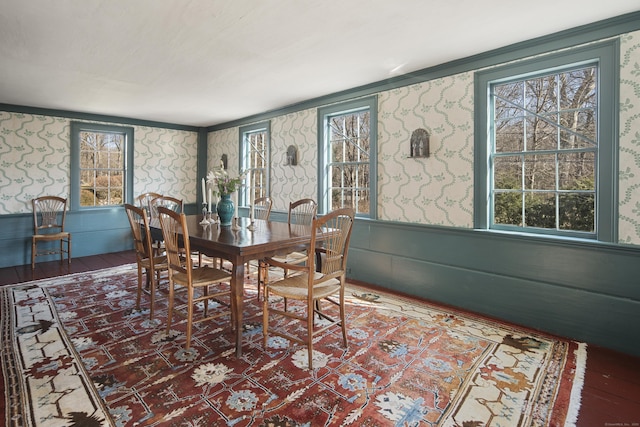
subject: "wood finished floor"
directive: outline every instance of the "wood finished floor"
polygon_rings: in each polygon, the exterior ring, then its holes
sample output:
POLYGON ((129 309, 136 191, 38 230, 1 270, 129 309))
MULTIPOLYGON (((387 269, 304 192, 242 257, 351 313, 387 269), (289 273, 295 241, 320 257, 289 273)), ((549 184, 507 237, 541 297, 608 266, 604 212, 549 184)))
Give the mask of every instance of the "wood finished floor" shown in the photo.
MULTIPOLYGON (((640 427, 640 358, 631 356, 593 345, 588 345, 587 365, 582 396, 582 403, 577 423, 577 427, 640 427)), ((135 262, 134 251, 128 251, 73 259, 70 265, 53 262, 38 263, 33 273, 29 265, 0 268, 0 286, 44 278, 105 268, 135 262)), ((639 325, 630 325, 631 328, 639 325)))

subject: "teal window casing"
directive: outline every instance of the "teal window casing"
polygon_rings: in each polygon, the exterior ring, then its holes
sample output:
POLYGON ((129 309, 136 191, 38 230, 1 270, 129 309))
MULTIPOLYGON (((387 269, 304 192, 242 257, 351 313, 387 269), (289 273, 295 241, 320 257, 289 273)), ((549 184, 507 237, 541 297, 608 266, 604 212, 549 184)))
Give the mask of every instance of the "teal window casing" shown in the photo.
MULTIPOLYGON (((614 243, 617 239, 618 167, 619 47, 619 40, 613 39, 603 42, 590 44, 567 50, 524 60, 478 72, 475 77, 475 120, 474 225, 475 229, 492 229, 491 194, 491 166, 490 162, 492 125, 491 121, 492 107, 490 103, 490 84, 494 82, 540 74, 549 71, 561 70, 567 67, 583 64, 595 64, 598 68, 598 140, 595 219, 595 240, 614 243)), ((529 228, 520 231, 529 233, 529 228)))
POLYGON ((80 166, 80 148, 81 144, 80 137, 80 132, 96 132, 120 134, 124 136, 126 146, 124 152, 124 193, 123 200, 132 204, 134 199, 133 190, 133 164, 134 142, 134 131, 132 127, 127 127, 86 122, 78 122, 72 121, 70 124, 70 173, 71 185, 70 210, 105 208, 111 208, 115 205, 101 206, 81 207, 80 198, 81 191, 80 166))
POLYGON ((377 122, 378 110, 377 97, 375 95, 318 108, 318 214, 327 214, 331 208, 330 195, 331 184, 329 180, 331 159, 328 128, 329 118, 350 113, 368 110, 370 119, 369 128, 369 181, 368 185, 369 201, 369 213, 356 213, 356 217, 377 219, 377 122))

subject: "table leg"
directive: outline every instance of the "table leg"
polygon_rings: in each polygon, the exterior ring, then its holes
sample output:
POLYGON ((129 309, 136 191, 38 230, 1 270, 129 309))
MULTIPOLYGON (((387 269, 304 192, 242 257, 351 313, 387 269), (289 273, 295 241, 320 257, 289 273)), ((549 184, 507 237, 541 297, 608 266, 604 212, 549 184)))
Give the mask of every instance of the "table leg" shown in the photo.
POLYGON ((231 285, 232 289, 232 310, 234 314, 236 341, 236 357, 240 358, 242 354, 242 335, 243 313, 243 306, 244 300, 243 296, 244 266, 244 262, 239 261, 234 263, 232 274, 232 281, 231 285))

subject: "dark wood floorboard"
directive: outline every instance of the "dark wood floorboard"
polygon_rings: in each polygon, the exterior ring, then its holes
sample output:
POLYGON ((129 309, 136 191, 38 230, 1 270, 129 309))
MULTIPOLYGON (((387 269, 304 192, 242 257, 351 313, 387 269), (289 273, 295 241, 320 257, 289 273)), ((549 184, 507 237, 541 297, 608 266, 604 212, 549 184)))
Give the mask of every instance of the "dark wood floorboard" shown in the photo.
MULTIPOLYGON (((582 396, 582 403, 577 423, 577 427, 640 427, 640 358, 589 344, 587 351, 587 365, 582 396)), ((30 265, 0 268, 0 286, 67 274, 101 269, 135 262, 135 255, 133 251, 128 251, 73 259, 70 265, 56 261, 37 263, 36 268, 32 273, 30 265)))

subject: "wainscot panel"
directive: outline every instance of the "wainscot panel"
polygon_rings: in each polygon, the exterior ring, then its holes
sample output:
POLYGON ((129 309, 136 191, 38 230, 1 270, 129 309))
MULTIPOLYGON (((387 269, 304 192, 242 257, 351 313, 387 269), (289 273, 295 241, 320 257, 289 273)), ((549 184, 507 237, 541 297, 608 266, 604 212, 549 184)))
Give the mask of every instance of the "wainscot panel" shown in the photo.
MULTIPOLYGON (((78 257, 129 250, 132 249, 131 233, 126 215, 122 207, 68 212, 66 220, 66 230, 72 232, 72 259, 78 257)), ((30 264, 31 260, 31 236, 33 232, 33 221, 31 213, 20 215, 8 215, 0 216, 0 267, 30 264)), ((58 255, 37 257, 36 262, 53 261, 59 259, 58 255)))
POLYGON ((349 254, 349 278, 498 318, 551 333, 604 346, 640 356, 640 295, 636 280, 640 275, 640 249, 589 242, 539 239, 480 231, 430 227, 362 220, 356 222, 349 254))

